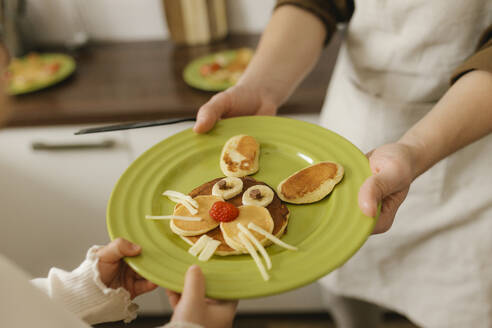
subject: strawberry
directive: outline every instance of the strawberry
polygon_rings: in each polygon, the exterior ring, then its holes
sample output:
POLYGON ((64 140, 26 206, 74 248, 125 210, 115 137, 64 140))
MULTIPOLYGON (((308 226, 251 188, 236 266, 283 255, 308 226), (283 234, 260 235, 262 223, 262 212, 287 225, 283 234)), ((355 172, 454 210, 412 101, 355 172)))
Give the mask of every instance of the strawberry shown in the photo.
POLYGON ((219 201, 214 203, 209 211, 210 216, 217 221, 222 222, 228 222, 233 220, 236 219, 239 214, 239 210, 237 207, 230 203, 222 201, 219 201))

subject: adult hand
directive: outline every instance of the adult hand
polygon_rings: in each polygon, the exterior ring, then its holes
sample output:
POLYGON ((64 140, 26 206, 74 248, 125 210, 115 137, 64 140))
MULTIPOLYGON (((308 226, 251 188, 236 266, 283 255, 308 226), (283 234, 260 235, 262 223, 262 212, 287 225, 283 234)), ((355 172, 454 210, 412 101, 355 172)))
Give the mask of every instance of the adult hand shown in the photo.
POLYGON ((373 175, 366 180, 359 190, 359 205, 362 211, 365 215, 375 217, 377 213, 378 204, 381 203, 381 213, 372 234, 376 234, 386 232, 392 226, 396 212, 406 197, 411 183, 415 177, 415 158, 410 147, 406 145, 398 143, 394 143, 381 146, 372 151, 367 155, 373 175))
POLYGON ((95 254, 99 257, 98 268, 101 280, 107 287, 115 289, 122 287, 130 293, 132 299, 140 295, 153 290, 158 286, 150 282, 141 277, 135 272, 123 261, 123 257, 130 257, 139 255, 141 252, 141 247, 122 238, 118 238, 107 245, 99 249, 95 254))
POLYGON ((186 322, 198 324, 208 328, 221 328, 232 327, 238 301, 222 301, 207 299, 205 296, 205 278, 199 266, 193 265, 187 270, 183 292, 181 295, 172 291, 166 290, 170 303, 174 311, 171 322, 186 322))
POLYGON ((201 106, 197 114, 197 120, 194 126, 194 131, 198 133, 204 133, 212 129, 216 122, 222 118, 228 117, 250 115, 275 115, 277 111, 277 104, 268 96, 267 92, 245 85, 238 84, 225 91, 217 94, 211 98, 208 102, 201 106))

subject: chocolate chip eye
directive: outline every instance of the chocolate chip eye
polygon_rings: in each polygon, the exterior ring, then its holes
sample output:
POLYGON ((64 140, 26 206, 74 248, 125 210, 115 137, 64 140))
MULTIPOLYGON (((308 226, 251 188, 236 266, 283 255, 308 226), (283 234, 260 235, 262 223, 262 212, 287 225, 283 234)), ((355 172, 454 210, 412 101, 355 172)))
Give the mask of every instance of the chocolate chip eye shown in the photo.
POLYGON ((228 183, 224 180, 222 180, 217 183, 217 184, 220 190, 227 190, 233 188, 233 186, 226 184, 228 183))
POLYGON ((261 190, 255 189, 254 189, 250 191, 250 194, 249 192, 251 198, 259 200, 264 197, 262 195, 260 191, 261 190))
POLYGON ((246 190, 243 194, 242 201, 244 205, 250 205, 255 206, 266 207, 273 201, 274 197, 274 191, 266 185, 258 184, 252 186, 246 190))
POLYGON ((219 189, 224 190, 228 189, 227 182, 224 180, 222 180, 218 182, 218 185, 219 189))

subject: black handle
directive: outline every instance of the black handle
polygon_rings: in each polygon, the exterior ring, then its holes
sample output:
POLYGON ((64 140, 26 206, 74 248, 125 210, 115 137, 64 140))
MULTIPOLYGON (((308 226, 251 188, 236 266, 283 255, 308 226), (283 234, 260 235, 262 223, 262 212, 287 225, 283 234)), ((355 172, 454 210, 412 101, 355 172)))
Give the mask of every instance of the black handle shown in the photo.
POLYGON ((115 147, 116 143, 114 140, 102 140, 104 141, 89 143, 91 142, 83 143, 57 143, 37 142, 33 142, 31 146, 33 150, 38 151, 72 151, 76 150, 99 149, 109 149, 115 147))

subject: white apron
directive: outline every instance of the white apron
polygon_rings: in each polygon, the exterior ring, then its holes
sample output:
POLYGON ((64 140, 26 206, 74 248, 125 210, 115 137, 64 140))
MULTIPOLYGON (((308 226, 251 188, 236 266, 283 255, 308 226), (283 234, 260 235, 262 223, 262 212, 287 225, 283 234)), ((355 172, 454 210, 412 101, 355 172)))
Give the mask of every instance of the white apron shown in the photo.
MULTIPOLYGON (((385 234, 371 237, 358 253, 341 268, 321 280, 321 284, 332 292, 373 302, 404 314, 418 325, 426 327, 467 328, 492 327, 492 136, 488 136, 445 159, 421 176, 412 184, 409 195, 399 210, 393 228, 385 234)), ((323 110, 321 121, 324 126, 346 137, 365 152, 383 144, 397 141, 411 126, 425 115, 449 87, 451 72, 473 53, 481 33, 492 20, 492 0, 359 0, 348 28, 345 41, 342 46, 323 110)))

